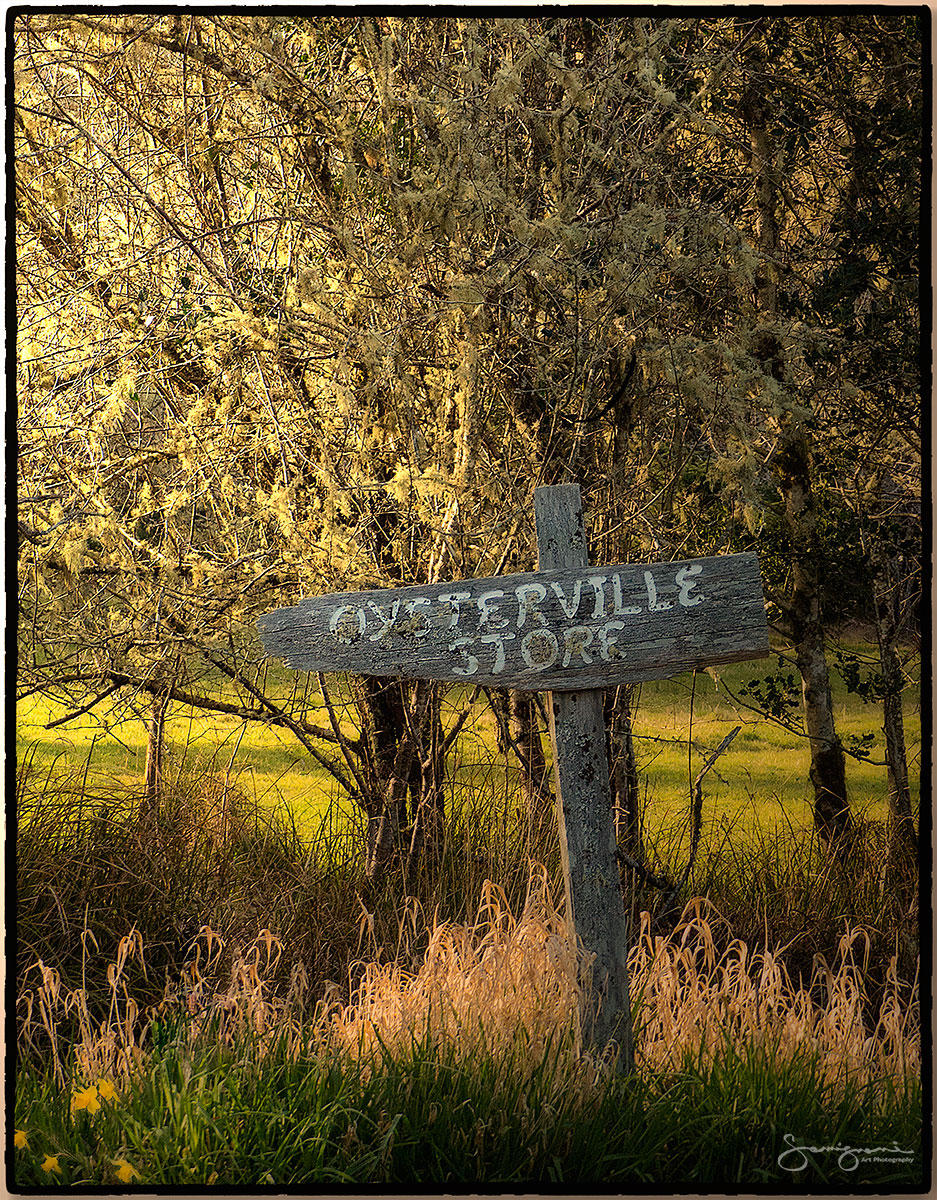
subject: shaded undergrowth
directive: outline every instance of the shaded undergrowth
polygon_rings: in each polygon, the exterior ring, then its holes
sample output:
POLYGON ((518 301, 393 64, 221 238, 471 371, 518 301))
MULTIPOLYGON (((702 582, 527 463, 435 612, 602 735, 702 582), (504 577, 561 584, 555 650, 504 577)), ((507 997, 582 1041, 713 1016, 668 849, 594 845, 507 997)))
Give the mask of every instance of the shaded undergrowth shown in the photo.
MULTIPOLYGON (((269 981, 272 987, 289 988, 293 963, 303 964, 310 1004, 326 995, 350 996, 366 949, 373 959, 415 967, 425 953, 433 920, 463 922, 472 917, 486 881, 495 881, 513 912, 524 906, 531 860, 543 863, 554 895, 563 894, 554 821, 530 821, 519 802, 496 803, 466 788, 449 797, 446 827, 438 848, 409 875, 393 870, 376 883, 363 879, 361 856, 365 830, 334 807, 312 840, 299 834, 286 807, 272 811, 210 771, 190 773, 164 795, 155 818, 142 819, 142 796, 79 771, 50 775, 25 759, 18 776, 16 975, 20 990, 38 961, 55 968, 66 987, 73 989, 116 957, 121 940, 134 928, 146 948, 145 968, 132 957, 125 970, 133 993, 142 1005, 158 1002, 168 979, 180 977, 197 951, 198 931, 208 926, 226 946, 219 970, 231 970, 235 946, 248 946, 265 930, 287 947, 269 981)), ((787 836, 743 837, 716 826, 704 832, 699 856, 684 893, 674 896, 625 880, 631 927, 636 931, 644 918, 654 934, 671 934, 689 897, 705 897, 722 919, 712 922, 712 937, 720 952, 734 939, 777 956, 794 981, 816 979, 816 961, 833 962, 846 930, 861 930, 861 964, 870 1022, 887 989, 890 973, 909 986, 915 978, 918 955, 916 879, 894 880, 882 826, 864 822, 854 865, 845 868, 814 840, 787 836)), ((661 840, 649 846, 650 865, 673 872, 680 848, 661 840)), ((92 1016, 104 1018, 107 999, 91 998, 92 1016)))
MULTIPOLYGON (((577 1045, 580 963, 564 922, 555 830, 510 803, 497 805, 466 788, 451 797, 444 838, 416 872, 367 883, 360 867, 363 830, 335 811, 313 840, 211 771, 193 772, 168 791, 152 816, 137 793, 91 781, 85 772, 42 774, 27 757, 19 772, 16 917, 17 1051, 15 1182, 19 1185, 143 1183, 149 1185, 460 1184, 774 1184, 914 1186, 921 1177, 920 1029, 914 880, 895 881, 882 828, 866 822, 855 863, 844 868, 812 841, 707 833, 684 895, 631 886, 631 977, 638 1073, 626 1079, 577 1045), (870 1150, 854 1160, 826 1151, 799 1153, 798 1145, 870 1150)), ((647 841, 650 864, 673 872, 678 846, 647 841)))
POLYGON ((842 937, 835 961, 817 966, 827 989, 820 1001, 798 984, 770 952, 754 953, 736 939, 720 952, 714 932, 721 921, 704 900, 692 901, 670 935, 654 934, 646 916, 629 959, 638 1058, 635 1075, 616 1074, 614 1053, 597 1056, 577 1044, 578 983, 583 966, 542 869, 533 868, 519 913, 490 882, 470 923, 410 921, 428 941, 418 965, 377 961, 371 948, 351 995, 305 1004, 307 981, 294 960, 288 990, 271 984, 290 950, 268 932, 232 952, 233 967, 221 973, 226 944, 213 930, 203 927, 188 966, 149 1010, 137 1004, 127 985, 129 963, 145 964, 140 936, 127 935, 104 973, 69 991, 52 967, 39 969, 21 1025, 21 1038, 38 1053, 21 1063, 16 1102, 16 1179, 19 1184, 141 1182, 147 1185, 500 1184, 747 1184, 796 1182, 906 1186, 922 1178, 919 1007, 916 993, 894 978, 870 1034, 865 1028, 857 930, 842 937), (110 996, 106 1021, 90 1020, 89 997, 96 992, 110 996), (60 1022, 77 1012, 79 1039, 60 1037, 60 1022))

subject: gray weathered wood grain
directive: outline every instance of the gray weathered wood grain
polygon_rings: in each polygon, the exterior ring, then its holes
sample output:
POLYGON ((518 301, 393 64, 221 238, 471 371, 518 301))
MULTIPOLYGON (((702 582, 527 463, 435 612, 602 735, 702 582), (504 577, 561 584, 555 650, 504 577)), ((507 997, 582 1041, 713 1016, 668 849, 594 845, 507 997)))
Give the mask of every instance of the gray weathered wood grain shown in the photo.
POLYGON ((500 577, 315 597, 265 615, 259 622, 265 651, 295 669, 434 679, 539 691, 592 689, 669 676, 700 666, 768 655, 769 648, 760 575, 756 555, 740 554, 694 560, 590 568, 586 563, 500 577))
MULTIPOLYGON (((620 1046, 618 1069, 629 1072, 633 1066, 631 1018, 627 965, 628 933, 617 861, 601 690, 553 691, 547 699, 554 750, 554 768, 562 860, 571 920, 585 948, 594 954, 591 994, 582 1014, 583 1037, 600 1048, 613 1039, 620 1046)), ((584 567, 588 562, 578 485, 537 488, 534 500, 540 567, 549 570, 567 566, 584 567)))

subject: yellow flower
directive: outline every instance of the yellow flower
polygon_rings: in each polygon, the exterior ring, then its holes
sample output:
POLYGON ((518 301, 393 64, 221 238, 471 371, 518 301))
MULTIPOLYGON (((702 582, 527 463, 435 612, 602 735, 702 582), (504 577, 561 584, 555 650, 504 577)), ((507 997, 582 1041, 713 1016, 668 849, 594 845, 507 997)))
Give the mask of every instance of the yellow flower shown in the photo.
POLYGON ((82 1091, 74 1093, 71 1100, 71 1109, 73 1113, 80 1110, 87 1110, 90 1114, 94 1114, 99 1109, 98 1092, 96 1086, 92 1085, 82 1091))
POLYGON ((15 1148, 20 1149, 26 1148, 28 1144, 28 1140, 27 1133, 22 1130, 15 1130, 14 1139, 14 1144, 15 1148))
POLYGON ((117 1092, 110 1080, 103 1079, 98 1080, 96 1086, 99 1098, 106 1101, 115 1099, 117 1096, 117 1092))
POLYGON ((112 1160, 115 1167, 117 1167, 117 1176, 120 1181, 124 1183, 129 1183, 136 1179, 140 1179, 141 1177, 134 1167, 125 1159, 121 1158, 112 1160))
POLYGON ((62 1173, 58 1161, 58 1156, 47 1155, 41 1165, 41 1169, 46 1173, 62 1173))

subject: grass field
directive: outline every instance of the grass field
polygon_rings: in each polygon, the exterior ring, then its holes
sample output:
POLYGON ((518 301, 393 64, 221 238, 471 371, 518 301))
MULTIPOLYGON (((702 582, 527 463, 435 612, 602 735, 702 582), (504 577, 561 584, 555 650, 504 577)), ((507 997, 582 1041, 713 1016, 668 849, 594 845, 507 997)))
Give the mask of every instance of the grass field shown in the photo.
MULTIPOLYGON (((698 903, 668 938, 654 937, 644 922, 629 961, 637 1028, 637 1074, 610 1074, 607 1061, 576 1049, 577 959, 540 876, 521 914, 509 912, 497 888, 484 891, 476 918, 466 926, 436 925, 418 969, 372 962, 349 1003, 326 1003, 303 1021, 296 988, 279 998, 264 986, 263 968, 288 949, 269 936, 241 955, 227 989, 213 995, 195 960, 186 993, 150 1014, 131 1008, 122 977, 144 946, 125 944, 106 976, 116 1004, 101 1028, 86 1020, 80 1043, 64 1070, 23 1070, 16 1091, 14 1179, 21 1187, 139 1185, 315 1188, 331 1184, 550 1187, 697 1185, 710 1188, 919 1187, 925 1171, 921 1148, 920 1030, 914 1002, 895 983, 877 1010, 871 1039, 862 1018, 861 937, 846 937, 835 960, 817 967, 810 985, 796 984, 770 952, 750 954, 741 942, 718 947, 712 912, 698 903), (821 979, 829 1002, 816 1003, 821 979)), ((46 1030, 88 998, 84 984, 67 996, 48 975, 35 987, 46 1030)), ((206 934, 202 971, 221 950, 206 934)))
MULTIPOLYGON (((714 748, 734 725, 742 724, 742 731, 706 778, 705 822, 718 828, 805 831, 812 825, 806 739, 737 705, 729 697, 723 683, 736 695, 745 681, 774 669, 777 660, 726 665, 715 675, 686 676, 643 684, 633 705, 635 742, 648 835, 672 835, 686 819, 690 782, 703 764, 705 750, 714 748), (689 762, 686 744, 691 731, 695 750, 689 762)), ((342 799, 334 782, 289 733, 224 715, 195 712, 174 704, 167 720, 168 778, 195 771, 225 775, 243 791, 271 808, 286 803, 300 830, 312 837, 331 803, 342 799)), ((131 710, 103 724, 90 714, 50 731, 45 726, 63 715, 64 710, 37 696, 20 703, 17 715, 17 751, 20 759, 30 753, 38 766, 74 767, 89 762, 90 774, 133 786, 142 778, 146 749, 145 712, 131 710)), ((880 708, 848 693, 839 674, 833 675, 837 727, 845 743, 871 733, 876 738, 868 760, 848 759, 847 776, 854 813, 876 820, 885 819, 887 790, 880 708)), ((449 761, 453 782, 465 788, 500 791, 504 785, 504 764, 496 749, 495 721, 481 702, 449 761)), ((921 734, 919 693, 916 686, 905 693, 905 730, 913 791, 919 791, 921 734)), ((307 719, 325 725, 328 720, 314 681, 284 671, 273 674, 282 696, 304 694, 307 719)), ((445 709, 451 721, 459 714, 468 694, 451 688, 445 709)), ((859 644, 851 649, 875 662, 874 647, 859 644)), ((221 680, 213 693, 233 700, 229 684, 221 680)), ((344 721, 349 732, 353 729, 346 711, 344 721)))
MULTIPOLYGON (((645 805, 645 836, 671 872, 687 860, 690 779, 735 724, 743 729, 706 778, 703 835, 695 870, 675 910, 639 886, 628 893, 633 934, 629 959, 638 1071, 625 1079, 573 1044, 580 969, 564 923, 556 834, 539 868, 517 815, 516 768, 499 753, 491 714, 481 703, 453 747, 443 850, 408 879, 398 873, 369 888, 361 872, 360 841, 320 827, 336 793, 299 745, 274 730, 176 707, 170 717, 164 821, 144 827, 129 798, 139 797, 145 754, 145 710, 46 730, 63 711, 32 699, 18 708, 19 782, 17 1007, 19 1060, 10 1182, 19 1187, 164 1187, 493 1186, 498 1190, 689 1188, 926 1190, 921 1120, 919 966, 914 882, 888 874, 883 826, 888 801, 878 710, 834 682, 839 730, 845 739, 876 735, 870 762, 849 761, 848 779, 864 847, 845 869, 812 838, 806 743, 792 732, 735 706, 711 675, 644 685, 634 702, 634 730, 645 805), (219 775, 238 785, 245 801, 242 821, 216 840, 205 817, 219 775), (297 828, 268 817, 285 804, 297 828)), ((921 739, 917 689, 908 687, 904 714, 913 788, 919 787, 921 739)), ((776 667, 774 662, 728 666, 720 676, 731 691, 776 667)), ((284 672, 274 678, 283 696, 307 682, 284 672)), ((453 720, 467 696, 452 690, 443 719, 453 720)), ((324 725, 315 690, 309 690, 307 716, 324 725)))

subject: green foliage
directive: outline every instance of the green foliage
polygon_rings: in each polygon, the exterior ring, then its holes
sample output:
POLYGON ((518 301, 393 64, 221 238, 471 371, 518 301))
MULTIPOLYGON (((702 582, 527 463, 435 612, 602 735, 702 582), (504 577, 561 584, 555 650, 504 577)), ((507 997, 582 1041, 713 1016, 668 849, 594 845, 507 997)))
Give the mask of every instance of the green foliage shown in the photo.
POLYGON ((16 1088, 15 1126, 26 1133, 29 1144, 15 1151, 12 1173, 20 1188, 114 1184, 123 1163, 143 1187, 316 1187, 342 1185, 545 1187, 684 1185, 700 1187, 869 1186, 904 1188, 921 1185, 921 1090, 912 1084, 882 1100, 859 1084, 831 1094, 810 1055, 784 1063, 774 1060, 769 1047, 727 1044, 716 1065, 705 1067, 689 1061, 682 1072, 628 1079, 608 1078, 592 1094, 583 1091, 559 1046, 550 1046, 541 1061, 531 1064, 519 1043, 514 1057, 465 1059, 453 1048, 415 1041, 409 1054, 386 1057, 369 1075, 332 1056, 295 1061, 275 1044, 261 1057, 249 1040, 228 1050, 207 1044, 174 1059, 155 1054, 146 1068, 98 1111, 69 1113, 68 1094, 32 1072, 21 1073, 16 1088), (812 1147, 899 1148, 907 1152, 891 1163, 865 1158, 852 1170, 836 1153, 808 1151, 806 1167, 793 1175, 778 1166, 778 1158, 792 1144, 812 1147), (48 1155, 54 1155, 59 1174, 42 1171, 48 1155))
POLYGON ((775 673, 761 678, 754 678, 741 685, 738 693, 744 697, 750 697, 765 714, 779 721, 785 722, 790 720, 800 707, 800 691, 796 675, 793 671, 785 670, 784 658, 778 657, 779 670, 775 673))
POLYGON ((902 573, 919 580, 920 399, 917 359, 917 152, 921 121, 920 25, 900 15, 679 19, 528 16, 504 19, 197 13, 185 30, 171 14, 27 14, 14 21, 20 475, 19 685, 78 711, 91 702, 121 715, 166 690, 209 709, 219 669, 236 683, 240 711, 311 744, 347 778, 329 731, 304 729, 298 699, 274 713, 254 629, 257 614, 309 593, 528 569, 535 555, 530 496, 535 484, 576 478, 586 494, 592 553, 610 563, 758 548, 781 630, 793 588, 812 590, 827 621, 867 614, 870 551, 895 545, 888 524, 903 526, 902 573), (779 465, 802 434, 801 468, 794 490, 779 465))
POLYGON ((881 671, 873 670, 862 673, 863 660, 858 656, 838 648, 834 653, 837 668, 849 693, 858 695, 865 703, 881 701, 884 695, 884 678, 881 671))

